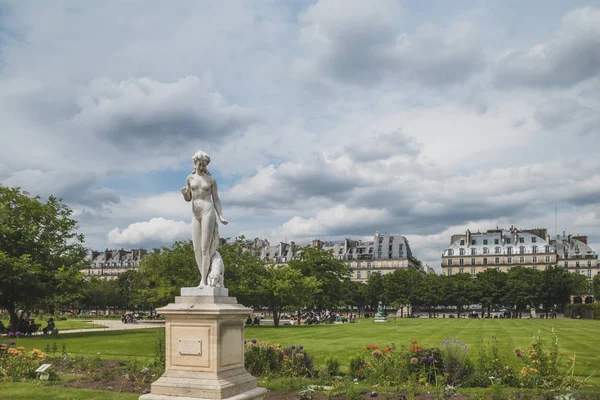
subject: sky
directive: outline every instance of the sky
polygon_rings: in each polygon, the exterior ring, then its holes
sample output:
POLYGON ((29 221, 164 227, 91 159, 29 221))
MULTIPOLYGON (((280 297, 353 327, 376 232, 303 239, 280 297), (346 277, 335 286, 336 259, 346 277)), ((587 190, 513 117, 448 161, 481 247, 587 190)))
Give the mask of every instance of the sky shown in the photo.
POLYGON ((65 1, 0 0, 0 185, 19 186, 35 195, 61 197, 72 209, 89 248, 156 248, 191 238, 191 207, 180 195, 197 149, 211 155, 210 171, 217 181, 227 226, 220 226, 221 237, 261 237, 273 242, 372 238, 375 231, 407 236, 414 255, 440 271, 441 255, 454 233, 514 226, 523 229, 546 227, 551 232, 588 235, 593 250, 600 247, 600 1, 468 1, 417 0, 237 1, 65 1))

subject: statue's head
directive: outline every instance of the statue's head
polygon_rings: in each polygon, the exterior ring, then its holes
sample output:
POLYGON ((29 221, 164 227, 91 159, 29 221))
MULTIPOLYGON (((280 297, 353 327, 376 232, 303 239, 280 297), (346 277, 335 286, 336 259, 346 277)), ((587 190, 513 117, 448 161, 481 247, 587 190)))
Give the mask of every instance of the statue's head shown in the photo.
POLYGON ((207 166, 210 162, 210 156, 204 152, 199 150, 194 154, 193 158, 193 162, 196 169, 197 170, 203 171, 207 171, 207 166))

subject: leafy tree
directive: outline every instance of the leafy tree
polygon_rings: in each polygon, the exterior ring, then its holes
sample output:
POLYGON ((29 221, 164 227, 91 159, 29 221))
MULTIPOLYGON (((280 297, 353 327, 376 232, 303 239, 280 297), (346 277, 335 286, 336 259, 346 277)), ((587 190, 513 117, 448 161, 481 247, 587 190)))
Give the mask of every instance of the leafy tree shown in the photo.
POLYGON ((431 311, 442 304, 444 297, 442 289, 446 277, 444 275, 428 274, 423 277, 420 289, 420 303, 431 315, 431 311))
POLYGON ((291 268, 300 271, 303 276, 308 277, 315 277, 319 283, 321 291, 312 296, 312 306, 319 310, 330 308, 335 308, 342 304, 344 296, 343 287, 339 281, 350 279, 351 272, 349 267, 343 262, 335 258, 333 254, 329 251, 325 251, 311 246, 305 246, 299 251, 296 259, 292 260, 289 264, 291 268))
POLYGON ((384 295, 387 302, 401 308, 401 316, 403 316, 403 307, 419 305, 422 299, 422 293, 421 288, 424 275, 417 271, 412 269, 398 269, 391 273, 384 276, 384 295))
POLYGON ((541 303, 540 298, 540 292, 542 280, 541 271, 534 269, 517 266, 512 268, 507 274, 506 286, 506 290, 503 302, 510 307, 514 307, 516 313, 521 316, 522 312, 527 306, 534 307, 541 303))
POLYGON ((282 311, 286 310, 301 309, 305 308, 312 302, 313 298, 321 293, 321 283, 315 276, 303 276, 299 270, 287 266, 276 268, 265 266, 266 276, 267 279, 263 282, 263 286, 266 297, 266 306, 270 309, 273 315, 274 326, 279 326, 279 322, 282 311))
POLYGON ((482 309, 487 309, 488 317, 491 315, 491 308, 499 306, 503 300, 506 284, 506 274, 491 268, 483 271, 475 276, 476 297, 473 302, 482 304, 482 309))
POLYGON ((146 288, 142 289, 140 295, 146 298, 150 306, 157 307, 163 306, 174 300, 175 296, 179 296, 181 287, 197 286, 199 279, 199 271, 194 257, 192 241, 177 241, 172 246, 163 248, 161 252, 147 255, 143 260, 139 270, 143 277, 146 283, 146 288))
POLYGON ((449 291, 449 297, 450 305, 455 306, 457 311, 457 315, 459 318, 465 306, 467 306, 474 303, 476 298, 475 285, 475 280, 469 273, 460 273, 449 277, 449 285, 448 287, 449 291))
POLYGON ((596 301, 600 301, 600 274, 598 274, 594 276, 593 281, 593 295, 596 301))
POLYGON ((383 278, 381 274, 376 272, 371 274, 366 284, 365 295, 366 304, 372 309, 376 308, 379 301, 386 303, 388 303, 384 297, 384 287, 383 278))
POLYGON ((46 202, 41 201, 40 197, 31 197, 19 188, 10 188, 0 185, 0 307, 6 308, 10 316, 12 330, 17 331, 19 323, 18 309, 24 313, 33 309, 45 307, 52 311, 57 307, 75 302, 80 294, 78 289, 83 282, 80 271, 85 265, 86 250, 83 246, 83 235, 77 233, 77 222, 71 218, 72 212, 60 199, 50 196, 46 202))

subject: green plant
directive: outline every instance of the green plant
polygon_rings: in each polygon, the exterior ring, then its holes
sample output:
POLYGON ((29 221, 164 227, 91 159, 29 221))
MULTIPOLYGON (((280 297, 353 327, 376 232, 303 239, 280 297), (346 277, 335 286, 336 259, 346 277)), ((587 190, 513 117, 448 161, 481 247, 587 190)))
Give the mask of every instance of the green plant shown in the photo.
POLYGON ((35 371, 44 359, 45 355, 41 350, 35 349, 27 352, 24 347, 11 345, 0 344, 0 381, 11 381, 15 382, 37 377, 35 371))
POLYGON ((340 374, 340 362, 332 357, 330 357, 325 360, 324 371, 327 377, 332 377, 341 375, 340 374))
POLYGON ((278 374, 281 370, 281 361, 283 358, 283 354, 281 348, 277 345, 257 341, 253 339, 253 340, 246 343, 245 350, 245 368, 254 376, 259 377, 272 374, 278 374))
POLYGON ((441 358, 443 359, 443 372, 445 379, 445 383, 452 386, 458 385, 462 379, 466 379, 471 372, 470 364, 467 353, 468 349, 467 344, 457 339, 455 334, 452 338, 448 338, 441 342, 440 347, 441 358))

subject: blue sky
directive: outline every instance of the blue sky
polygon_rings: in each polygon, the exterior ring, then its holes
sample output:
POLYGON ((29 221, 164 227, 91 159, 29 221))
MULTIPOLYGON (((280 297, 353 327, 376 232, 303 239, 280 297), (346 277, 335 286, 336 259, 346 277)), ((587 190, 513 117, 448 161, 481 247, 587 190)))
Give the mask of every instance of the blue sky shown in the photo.
POLYGON ((244 236, 304 242, 314 239, 365 238, 377 231, 407 235, 415 255, 437 268, 452 233, 514 225, 523 228, 545 227, 554 232, 554 205, 559 205, 558 230, 589 235, 594 249, 600 248, 600 162, 597 157, 600 123, 600 1, 423 1, 363 0, 227 2, 181 1, 149 1, 64 2, 0 1, 0 184, 20 186, 34 194, 61 196, 74 210, 89 247, 154 247, 189 238, 190 209, 178 192, 191 168, 191 156, 200 148, 211 155, 210 170, 217 180, 228 225, 220 228, 222 237, 244 236))

